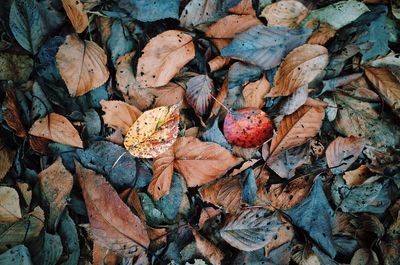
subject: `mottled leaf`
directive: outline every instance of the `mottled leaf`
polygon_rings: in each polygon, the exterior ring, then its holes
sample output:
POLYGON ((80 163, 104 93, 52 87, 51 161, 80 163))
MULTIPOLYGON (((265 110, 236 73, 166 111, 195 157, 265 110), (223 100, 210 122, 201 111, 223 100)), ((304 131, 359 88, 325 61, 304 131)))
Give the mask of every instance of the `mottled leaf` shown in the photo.
POLYGON ((191 78, 186 84, 186 98, 188 102, 200 116, 204 115, 206 112, 210 103, 211 95, 212 97, 212 92, 214 87, 213 80, 206 75, 199 75, 191 78))
POLYGON ((0 55, 0 80, 11 80, 19 83, 23 83, 27 81, 32 72, 33 64, 33 60, 29 56, 25 55, 21 55, 2 52, 0 55))

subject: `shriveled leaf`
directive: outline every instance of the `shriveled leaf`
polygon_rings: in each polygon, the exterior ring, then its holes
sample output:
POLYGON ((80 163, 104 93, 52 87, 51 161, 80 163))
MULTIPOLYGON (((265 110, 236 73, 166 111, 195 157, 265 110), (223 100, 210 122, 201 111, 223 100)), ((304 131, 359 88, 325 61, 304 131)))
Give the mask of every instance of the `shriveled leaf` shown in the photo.
POLYGON ((189 187, 199 186, 221 177, 228 170, 240 162, 240 159, 232 155, 229 151, 217 144, 208 142, 201 142, 199 139, 191 137, 183 137, 177 139, 173 147, 174 148, 175 158, 174 166, 177 171, 183 175, 189 187))
POLYGON ((39 119, 34 123, 29 131, 29 134, 51 140, 55 142, 76 147, 83 148, 83 144, 78 132, 73 126, 68 119, 61 115, 55 113, 51 113, 43 118, 39 119))
POLYGON ((22 217, 21 212, 21 210, 19 200, 19 196, 16 190, 10 187, 5 186, 1 186, 0 189, 0 223, 4 223, 8 224, 9 223, 13 223, 17 221, 22 217))
POLYGON ((271 142, 270 153, 271 154, 269 159, 288 149, 301 145, 311 138, 315 136, 319 131, 322 125, 322 121, 325 115, 325 110, 321 107, 313 107, 305 105, 292 114, 284 117, 279 126, 276 135, 274 135, 271 142))
POLYGON ((268 118, 266 113, 258 109, 250 108, 247 108, 236 111, 232 111, 225 117, 224 126, 224 134, 227 140, 231 143, 235 145, 248 148, 251 147, 256 147, 261 145, 272 136, 273 125, 272 121, 268 118))
POLYGON ((340 174, 344 172, 356 161, 358 157, 361 153, 365 145, 364 139, 352 136, 347 138, 339 137, 332 141, 326 150, 326 155, 327 163, 331 170, 335 174, 340 174))
POLYGON ((317 177, 314 181, 313 186, 308 197, 295 207, 284 211, 289 215, 293 224, 306 231, 311 238, 332 258, 336 256, 336 251, 332 236, 332 229, 335 225, 335 213, 331 208, 323 190, 323 184, 321 178, 317 177))
POLYGON ((231 41, 237 33, 243 32, 254 26, 263 24, 262 22, 255 17, 251 15, 229 15, 224 17, 211 26, 209 28, 206 32, 206 36, 210 38, 214 44, 216 46, 221 49, 227 46, 231 41))
POLYGON ((117 129, 121 129, 123 135, 127 134, 129 129, 142 113, 139 109, 122 101, 108 101, 102 100, 100 103, 102 107, 103 112, 106 112, 102 116, 105 124, 112 128, 117 129))
POLYGON ((181 26, 186 27, 194 27, 200 24, 210 22, 214 22, 222 16, 221 8, 222 4, 222 0, 191 0, 185 7, 182 12, 180 19, 181 26))
POLYGON ((208 62, 208 65, 210 69, 210 72, 214 72, 219 70, 225 66, 230 63, 231 60, 222 56, 217 56, 208 62))
POLYGON ((329 62, 328 51, 324 46, 306 44, 299 47, 290 52, 280 67, 274 78, 275 86, 267 96, 287 96, 291 94, 301 87, 306 86, 316 77, 320 75, 329 62))
POLYGON ((38 174, 38 177, 41 194, 44 205, 47 207, 46 212, 48 219, 48 224, 51 230, 55 230, 64 209, 67 204, 67 200, 72 189, 73 183, 73 177, 71 174, 64 166, 61 158, 58 158, 53 164, 38 174))
POLYGON ((103 49, 98 46, 94 41, 82 41, 75 33, 67 36, 64 43, 59 48, 56 57, 57 66, 71 96, 80 96, 104 84, 108 80, 109 72, 106 66, 107 61, 107 57, 103 49))
POLYGON ((31 257, 28 248, 27 248, 23 245, 18 245, 8 250, 0 255, 0 264, 6 264, 25 265, 32 265, 31 257))
POLYGON ((270 90, 270 84, 266 78, 265 79, 265 75, 263 75, 261 79, 257 81, 249 83, 244 87, 243 92, 244 103, 245 107, 257 108, 261 108, 264 107, 265 103, 265 97, 270 90))
POLYGON ((190 79, 186 84, 186 98, 188 102, 200 116, 204 115, 206 112, 210 103, 211 95, 212 97, 212 91, 214 87, 213 80, 206 75, 199 75, 190 79))
POLYGON ((205 238, 199 233, 196 230, 192 229, 192 232, 195 239, 196 245, 202 255, 213 265, 218 265, 222 264, 222 261, 224 257, 224 253, 216 246, 205 238))
POLYGON ((72 25, 77 33, 81 33, 85 30, 89 23, 87 14, 84 10, 84 6, 80 0, 62 0, 62 3, 65 11, 72 25))
POLYGON ((330 5, 323 8, 317 9, 311 12, 303 22, 305 23, 311 20, 315 19, 330 25, 335 29, 339 29, 352 22, 360 16, 365 13, 369 11, 368 7, 364 3, 354 0, 348 0, 344 1, 340 1, 330 5))
POLYGON ((365 69, 365 73, 368 78, 373 84, 379 93, 385 101, 393 110, 398 115, 400 115, 400 81, 391 73, 389 69, 383 68, 368 67, 365 69))
POLYGON ((238 59, 260 66, 265 70, 271 69, 279 65, 284 57, 293 49, 305 43, 305 42, 311 33, 311 29, 290 29, 282 27, 268 27, 261 25, 250 28, 250 29, 245 32, 236 35, 233 41, 228 46, 221 50, 221 55, 238 59))
POLYGON ((170 191, 172 180, 174 164, 175 156, 174 158, 174 153, 172 149, 168 149, 168 150, 158 156, 154 158, 153 165, 153 177, 151 182, 148 187, 149 193, 153 196, 154 200, 158 200, 163 196, 169 193, 170 191))
POLYGON ((130 128, 127 133, 124 142, 125 148, 133 155, 138 157, 147 158, 155 157, 164 152, 174 143, 178 134, 179 110, 179 105, 174 105, 169 107, 160 107, 144 112, 135 122, 130 128))
POLYGON ((250 207, 242 210, 234 215, 230 215, 220 232, 222 238, 235 248, 246 251, 252 251, 263 247, 276 238, 277 238, 279 229, 283 223, 278 217, 278 215, 270 215, 269 211, 260 207, 250 207))
POLYGON ((33 60, 29 56, 25 55, 21 55, 2 52, 0 55, 0 80, 13 80, 11 81, 22 83, 27 81, 32 71, 33 65, 33 60))
POLYGON ((308 10, 301 2, 292 0, 286 0, 284 1, 280 1, 267 6, 262 12, 260 16, 266 18, 268 22, 268 26, 278 26, 294 28, 307 16, 308 10))
POLYGON ((348 186, 352 186, 361 185, 367 178, 368 173, 370 173, 370 172, 369 168, 365 165, 361 165, 361 166, 354 170, 348 171, 344 173, 343 178, 348 186))
POLYGON ((100 175, 98 175, 93 171, 83 168, 80 164, 76 164, 76 173, 82 190, 90 221, 92 233, 97 243, 122 255, 129 256, 136 256, 145 250, 150 242, 145 227, 138 217, 132 213, 128 207, 120 198, 116 192, 106 180, 100 175))
POLYGON ((137 72, 136 76, 141 85, 145 87, 157 87, 165 85, 178 73, 181 68, 194 58, 195 54, 194 44, 191 36, 178 30, 168 30, 158 35, 150 40, 142 51, 142 54, 139 59, 137 67, 137 72))

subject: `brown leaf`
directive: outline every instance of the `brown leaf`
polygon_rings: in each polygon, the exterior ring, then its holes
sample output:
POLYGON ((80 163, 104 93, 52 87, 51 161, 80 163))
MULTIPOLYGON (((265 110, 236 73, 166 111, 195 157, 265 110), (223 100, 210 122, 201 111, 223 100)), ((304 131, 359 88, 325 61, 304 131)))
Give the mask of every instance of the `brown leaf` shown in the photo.
POLYGON ((365 70, 365 74, 375 87, 377 91, 382 97, 389 106, 393 109, 396 114, 400 116, 400 84, 396 77, 388 69, 384 68, 367 67, 365 70))
POLYGON ((227 65, 232 61, 230 60, 232 59, 221 56, 217 56, 208 62, 209 68, 210 68, 210 72, 214 72, 219 70, 223 68, 223 67, 227 65))
POLYGON ((272 4, 265 7, 260 16, 266 18, 268 22, 268 26, 279 26, 292 28, 297 27, 302 20, 308 15, 308 10, 301 2, 292 0, 287 0, 283 1, 280 1, 272 4))
POLYGON ((111 134, 106 137, 107 140, 118 145, 123 145, 124 137, 123 139, 122 130, 119 128, 118 128, 111 134))
POLYGON ((262 22, 255 17, 251 15, 229 15, 221 19, 211 26, 209 28, 206 32, 206 36, 210 38, 214 44, 216 46, 221 49, 228 45, 237 33, 243 32, 256 25, 262 25, 262 22))
POLYGON ((365 145, 364 139, 352 136, 345 138, 341 137, 337 137, 334 141, 331 142, 326 150, 326 155, 327 163, 329 167, 334 174, 339 174, 344 172, 356 161, 358 157, 361 153, 365 145))
POLYGON ((303 144, 309 139, 315 136, 319 131, 322 125, 322 120, 324 119, 325 113, 324 109, 321 107, 313 107, 304 105, 297 110, 297 111, 290 115, 284 117, 279 126, 277 132, 273 137, 271 142, 270 153, 271 154, 269 160, 273 157, 284 151, 289 149, 303 144))
POLYGON ((199 228, 202 229, 204 225, 208 220, 213 218, 217 216, 223 212, 219 209, 216 209, 212 207, 207 207, 202 209, 198 223, 199 228))
POLYGON ((294 235, 294 230, 292 225, 281 218, 281 221, 283 221, 283 225, 280 226, 277 232, 277 236, 275 240, 275 237, 274 240, 270 241, 264 248, 265 252, 265 256, 269 256, 270 252, 289 242, 293 239, 294 235))
POLYGON ((87 14, 84 10, 84 6, 80 0, 62 0, 62 2, 64 9, 74 28, 77 33, 81 33, 85 30, 89 23, 87 14))
POLYGON ((118 263, 118 255, 109 251, 107 248, 101 246, 95 242, 93 244, 93 248, 92 252, 93 252, 92 256, 93 260, 93 265, 101 265, 105 264, 110 265, 117 265, 118 263))
POLYGON ((281 96, 287 96, 291 94, 301 87, 307 85, 323 72, 324 69, 329 63, 328 51, 325 47, 318 45, 305 44, 291 51, 280 66, 274 78, 275 86, 268 95, 272 97, 281 96))
POLYGON ((244 107, 260 108, 264 107, 265 103, 265 98, 266 94, 270 91, 270 84, 266 78, 265 79, 265 75, 263 75, 261 79, 257 81, 253 82, 250 83, 245 86, 242 93, 243 93, 244 101, 244 107))
POLYGON ((354 255, 351 260, 350 265, 377 265, 381 264, 376 253, 372 250, 364 248, 359 248, 354 254, 354 255))
POLYGON ((16 152, 16 151, 11 149, 5 145, 5 142, 1 136, 0 134, 0 180, 2 180, 8 172, 12 166, 13 164, 16 152))
POLYGON ((15 135, 22 138, 26 137, 26 132, 24 127, 21 121, 20 114, 20 112, 17 106, 18 106, 17 99, 15 93, 11 88, 7 88, 5 91, 5 98, 3 103, 4 113, 3 112, 4 119, 8 126, 15 131, 15 135))
POLYGON ((30 135, 29 140, 29 144, 32 149, 33 150, 38 153, 43 155, 47 155, 51 154, 51 150, 48 148, 48 144, 52 142, 52 141, 49 140, 41 137, 37 137, 32 135, 30 135))
POLYGON ((139 255, 145 251, 149 245, 150 241, 145 227, 138 217, 132 213, 126 204, 121 200, 116 192, 103 176, 97 174, 93 171, 82 167, 79 163, 76 163, 76 174, 81 187, 89 218, 94 238, 98 244, 111 250, 121 255, 128 256, 134 256, 139 255))
POLYGON ((106 66, 107 61, 107 57, 103 49, 101 49, 94 41, 83 41, 75 34, 67 35, 65 42, 60 46, 56 55, 56 61, 60 74, 66 85, 71 96, 80 96, 102 85, 108 80, 109 72, 106 66))
POLYGON ((130 127, 138 118, 142 113, 139 109, 133 106, 121 101, 108 101, 102 100, 100 103, 102 107, 102 110, 105 114, 102 115, 105 124, 112 128, 116 129, 120 128, 122 130, 122 134, 125 135, 128 131, 130 127))
POLYGON ((19 200, 19 196, 16 190, 10 187, 4 186, 0 186, 0 224, 6 224, 13 223, 17 221, 22 217, 21 212, 21 210, 19 200))
POLYGON ((213 117, 217 116, 220 109, 222 105, 221 105, 224 101, 226 97, 228 94, 228 78, 225 78, 220 90, 217 96, 215 97, 214 102, 212 107, 211 112, 210 118, 213 117))
POLYGON ((306 43, 310 44, 325 45, 327 41, 334 37, 336 33, 336 29, 335 29, 328 24, 317 21, 312 21, 306 26, 308 27, 312 27, 317 26, 317 28, 312 34, 306 43))
POLYGON ((183 138, 178 138, 173 147, 174 148, 175 158, 174 166, 177 171, 184 176, 189 187, 199 186, 209 182, 218 178, 240 162, 239 158, 233 156, 229 151, 217 144, 209 142, 201 142, 199 139, 191 137, 181 137, 183 138))
POLYGON ((58 222, 67 204, 67 200, 70 193, 72 189, 73 183, 73 177, 69 171, 65 168, 60 157, 53 163, 53 164, 38 174, 38 177, 42 200, 47 208, 48 224, 51 230, 56 230, 58 222))
POLYGON ((32 199, 32 189, 28 183, 21 182, 17 182, 17 186, 19 191, 22 195, 23 199, 24 197, 25 204, 29 207, 31 203, 32 199))
POLYGON ((154 200, 159 200, 163 196, 169 194, 170 189, 172 181, 173 172, 174 164, 174 153, 172 149, 168 149, 167 151, 154 158, 153 165, 153 177, 151 182, 148 187, 148 192, 152 195, 154 200))
POLYGON ((83 144, 78 132, 69 121, 68 119, 61 115, 55 113, 51 113, 46 116, 37 120, 32 126, 30 130, 29 129, 29 134, 51 140, 55 142, 76 147, 83 148, 83 144))
POLYGON ((252 0, 241 0, 238 4, 228 9, 229 12, 234 14, 243 15, 249 15, 256 16, 256 13, 253 7, 253 3, 252 0))
MULTIPOLYGON (((175 105, 182 102, 183 103, 185 95, 185 91, 184 88, 177 84, 171 82, 166 85, 161 87, 153 88, 147 88, 150 94, 154 97, 154 101, 152 105, 152 107, 157 107, 175 105)), ((182 105, 183 108, 185 104, 184 103, 183 106, 182 105)))
POLYGON ((367 176, 370 172, 369 168, 365 165, 361 165, 361 166, 354 170, 345 172, 343 178, 346 182, 346 185, 352 187, 350 186, 354 186, 361 185, 366 180, 368 176, 367 176))
POLYGON ((303 86, 298 89, 291 95, 286 98, 285 98, 280 106, 279 113, 282 115, 289 115, 291 114, 303 105, 304 105, 308 97, 308 88, 307 86, 303 86))
POLYGON ((206 75, 199 75, 189 79, 186 85, 186 98, 188 102, 193 108, 200 117, 205 114, 208 108, 212 94, 212 90, 214 87, 213 80, 206 75))
POLYGON ((217 247, 211 242, 209 241, 201 235, 194 229, 192 229, 192 232, 195 239, 196 245, 201 254, 213 265, 219 265, 221 264, 224 257, 224 253, 217 247))
POLYGON ((157 87, 165 85, 170 81, 181 68, 194 58, 195 54, 194 44, 191 36, 180 31, 176 30, 168 30, 158 35, 150 40, 142 51, 142 54, 138 61, 136 78, 145 87, 157 87))
POLYGON ((220 0, 193 0, 188 3, 185 7, 181 14, 180 21, 181 26, 188 28, 198 26, 198 25, 215 21, 220 16, 221 2, 220 0))

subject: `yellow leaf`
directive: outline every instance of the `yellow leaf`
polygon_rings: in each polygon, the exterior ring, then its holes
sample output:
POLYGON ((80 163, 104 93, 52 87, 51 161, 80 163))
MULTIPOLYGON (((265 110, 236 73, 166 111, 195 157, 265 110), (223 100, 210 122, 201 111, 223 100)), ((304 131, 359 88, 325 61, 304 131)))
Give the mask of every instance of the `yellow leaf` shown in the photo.
POLYGON ((75 33, 67 36, 64 44, 60 46, 56 56, 56 60, 61 76, 65 83, 71 96, 80 96, 102 85, 108 80, 109 74, 108 70, 106 66, 107 61, 107 57, 103 49, 98 46, 94 41, 82 41, 75 33))
POLYGON ((72 25, 77 33, 80 33, 84 31, 88 25, 88 17, 85 11, 84 12, 84 7, 81 1, 79 0, 62 0, 62 3, 65 11, 67 15, 70 20, 72 25))
POLYGON ((180 105, 174 105, 172 106, 168 106, 160 107, 144 112, 129 129, 124 140, 124 146, 132 155, 143 158, 154 158, 167 150, 175 141, 178 135, 179 111, 180 105))

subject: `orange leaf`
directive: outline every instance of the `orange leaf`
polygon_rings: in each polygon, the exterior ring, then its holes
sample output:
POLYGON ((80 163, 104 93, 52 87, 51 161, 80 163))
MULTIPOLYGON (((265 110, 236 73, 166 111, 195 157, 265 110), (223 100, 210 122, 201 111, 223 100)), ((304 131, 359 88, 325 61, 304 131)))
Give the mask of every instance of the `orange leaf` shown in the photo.
POLYGON ((170 82, 164 86, 155 88, 148 88, 149 93, 154 97, 154 102, 151 107, 157 107, 175 105, 183 101, 185 96, 185 90, 180 85, 170 82))
POLYGON ((231 60, 232 59, 221 56, 217 56, 208 62, 208 64, 210 68, 210 72, 214 72, 219 70, 230 63, 231 60))
POLYGON ((174 162, 175 157, 172 149, 170 149, 155 158, 153 162, 153 177, 151 182, 148 187, 148 192, 153 196, 154 200, 158 200, 163 196, 169 193, 172 181, 174 162))
POLYGON ((56 61, 60 74, 66 85, 71 96, 80 96, 102 85, 108 80, 109 74, 108 70, 106 66, 107 61, 107 57, 103 49, 101 49, 94 41, 82 41, 75 33, 67 36, 64 44, 60 46, 56 55, 56 61))
POLYGON ((297 1, 289 0, 281 1, 267 6, 262 12, 260 16, 266 18, 268 22, 268 26, 280 26, 293 28, 297 26, 308 14, 308 10, 301 2, 297 1))
POLYGON ((108 101, 102 100, 100 103, 102 107, 102 111, 106 113, 102 115, 105 124, 112 128, 116 129, 120 128, 122 130, 122 134, 125 135, 128 131, 130 127, 138 118, 142 113, 140 110, 133 106, 121 101, 108 101))
POLYGON ((97 174, 93 171, 82 167, 83 166, 76 162, 76 174, 81 188, 88 213, 92 231, 95 241, 100 245, 124 256, 136 256, 141 254, 146 250, 149 245, 150 241, 144 225, 138 217, 131 212, 129 208, 120 198, 116 192, 103 176, 97 174))
POLYGON ((336 32, 336 29, 335 29, 328 24, 326 23, 322 23, 318 21, 312 21, 306 26, 309 27, 313 27, 314 24, 317 24, 317 28, 312 34, 306 43, 310 44, 314 44, 323 45, 330 39, 335 36, 336 32))
POLYGON ((275 86, 268 95, 272 97, 281 96, 287 96, 291 94, 301 87, 307 85, 323 72, 324 69, 329 63, 328 51, 324 46, 306 44, 305 45, 298 47, 288 54, 284 61, 280 66, 274 78, 275 86))
POLYGON ((288 149, 304 144, 307 140, 315 136, 319 131, 322 125, 322 121, 325 115, 325 110, 321 107, 313 107, 304 105, 294 112, 294 113, 284 117, 280 124, 276 134, 273 137, 271 142, 270 153, 271 154, 269 159, 288 149))
POLYGON ((51 140, 55 142, 76 147, 83 148, 83 144, 78 132, 73 126, 68 119, 61 115, 55 113, 51 113, 46 116, 37 120, 32 126, 29 132, 29 134, 51 140))
POLYGON ((256 16, 256 13, 253 7, 253 5, 252 0, 241 0, 237 5, 230 8, 229 8, 228 12, 240 15, 249 15, 256 16))
POLYGON ((224 257, 224 253, 217 247, 201 235, 194 229, 192 229, 192 232, 195 239, 196 245, 201 254, 213 265, 220 265, 224 257))
POLYGON ((88 17, 85 11, 84 10, 84 6, 80 0, 62 0, 62 2, 64 9, 74 28, 77 33, 81 33, 85 30, 88 25, 88 17))
POLYGON ((142 51, 142 55, 139 59, 137 67, 137 80, 145 87, 157 87, 165 85, 170 81, 181 68, 194 58, 195 54, 194 44, 191 36, 180 31, 176 30, 168 30, 158 35, 150 40, 142 51))
POLYGON ((270 84, 266 78, 265 79, 265 75, 263 75, 261 79, 257 81, 249 83, 244 87, 243 91, 244 105, 245 107, 260 108, 264 107, 265 103, 265 99, 264 99, 266 95, 270 90, 270 84))

